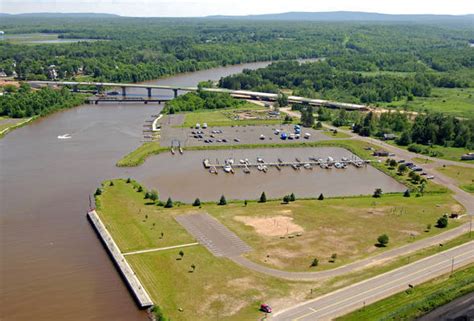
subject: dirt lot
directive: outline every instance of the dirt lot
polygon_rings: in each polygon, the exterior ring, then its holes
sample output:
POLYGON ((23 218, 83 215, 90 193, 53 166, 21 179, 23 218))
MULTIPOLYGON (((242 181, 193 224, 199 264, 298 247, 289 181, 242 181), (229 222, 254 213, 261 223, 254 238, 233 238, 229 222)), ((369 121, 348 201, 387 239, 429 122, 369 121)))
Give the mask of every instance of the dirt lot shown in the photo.
POLYGON ((293 218, 288 216, 284 216, 278 215, 279 216, 261 217, 239 216, 234 217, 234 219, 245 224, 245 225, 253 227, 258 234, 266 236, 284 236, 290 234, 303 232, 303 228, 297 224, 293 223, 293 218))

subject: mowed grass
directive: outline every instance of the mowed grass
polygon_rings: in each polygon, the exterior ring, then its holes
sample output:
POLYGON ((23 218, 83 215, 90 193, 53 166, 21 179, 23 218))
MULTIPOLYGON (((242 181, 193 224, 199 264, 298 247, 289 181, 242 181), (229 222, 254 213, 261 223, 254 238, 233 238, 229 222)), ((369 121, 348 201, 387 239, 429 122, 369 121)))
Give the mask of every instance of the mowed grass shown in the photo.
POLYGON ((446 166, 435 169, 438 171, 456 180, 458 186, 462 189, 470 193, 474 193, 474 170, 473 168, 458 166, 446 166))
MULTIPOLYGON (((406 198, 398 194, 385 195, 378 199, 371 197, 335 198, 322 200, 299 200, 283 206, 278 200, 265 203, 249 203, 246 207, 241 204, 231 204, 226 206, 207 205, 203 208, 236 233, 255 250, 247 255, 253 261, 275 268, 292 271, 306 271, 328 269, 355 261, 445 231, 435 227, 437 219, 444 214, 463 209, 448 193, 435 194, 406 198), (279 224, 286 224, 290 230, 293 225, 279 221, 277 217, 288 217, 292 219, 291 223, 304 229, 301 236, 296 236, 297 232, 286 235, 285 226, 279 226, 284 231, 278 235, 271 235, 272 226, 277 229, 279 224), (376 247, 377 237, 382 234, 387 234, 391 240, 386 248, 376 247), (255 226, 251 222, 243 223, 241 218, 254 219, 263 219, 260 224, 266 225, 265 231, 256 231, 263 226, 255 226), (319 259, 319 267, 310 268, 313 258, 319 259), (330 262, 333 253, 337 254, 336 262, 330 262), (425 232, 429 223, 432 227, 429 232, 425 232), (290 239, 288 235, 295 236, 290 239)), ((448 229, 459 226, 462 221, 450 220, 448 229)))
POLYGON ((402 292, 367 306, 365 308, 336 319, 340 321, 378 320, 413 320, 433 310, 437 307, 447 303, 474 290, 474 265, 472 264, 457 271, 450 276, 443 276, 417 286, 413 289, 402 292))
POLYGON ((264 302, 270 303, 274 300, 281 300, 290 294, 292 287, 290 282, 269 277, 246 269, 225 258, 216 258, 202 246, 183 248, 184 255, 182 260, 177 259, 179 250, 156 252, 128 256, 127 259, 155 302, 160 306, 166 316, 173 320, 256 320, 263 317, 263 313, 258 311, 260 304, 264 302), (196 266, 195 271, 191 273, 193 264, 196 266), (179 311, 180 307, 183 311, 179 311))
POLYGON ((136 149, 126 155, 116 163, 116 166, 121 167, 131 167, 138 166, 144 163, 147 157, 158 154, 165 151, 170 149, 165 147, 160 146, 159 142, 145 142, 136 149))
POLYGON ((102 195, 98 197, 98 207, 97 212, 101 218, 122 252, 126 252, 145 249, 163 247, 195 242, 195 241, 174 219, 174 215, 179 213, 179 211, 170 211, 156 205, 145 199, 143 192, 137 192, 132 183, 127 184, 124 180, 114 180, 114 186, 109 186, 109 182, 104 183, 102 195))
POLYGON ((228 126, 258 125, 277 124, 281 123, 281 119, 245 119, 239 120, 233 119, 237 112, 250 111, 267 111, 269 109, 249 102, 247 102, 238 108, 211 110, 201 110, 185 113, 185 119, 182 127, 194 127, 197 123, 201 124, 206 123, 209 127, 228 126))
POLYGON ((329 137, 334 138, 349 138, 352 136, 346 133, 337 131, 336 133, 332 131, 324 130, 323 133, 324 134, 329 137))
POLYGON ((405 102, 407 101, 400 101, 382 104, 385 106, 392 107, 405 107, 409 110, 419 111, 423 112, 427 111, 434 112, 441 112, 449 115, 470 118, 474 118, 474 88, 433 88, 430 97, 415 97, 413 101, 405 102))

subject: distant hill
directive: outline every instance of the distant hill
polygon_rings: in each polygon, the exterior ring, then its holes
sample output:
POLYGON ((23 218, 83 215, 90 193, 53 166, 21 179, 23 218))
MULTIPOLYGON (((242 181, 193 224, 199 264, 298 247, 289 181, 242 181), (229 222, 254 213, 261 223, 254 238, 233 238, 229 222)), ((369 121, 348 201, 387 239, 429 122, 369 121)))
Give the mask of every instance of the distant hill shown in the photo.
POLYGON ((428 14, 398 15, 374 13, 362 12, 338 11, 336 12, 292 12, 272 14, 253 15, 241 16, 208 16, 208 18, 215 19, 236 19, 259 20, 301 21, 365 21, 398 22, 418 22, 441 21, 457 21, 462 20, 474 22, 474 14, 462 15, 436 15, 428 14))
POLYGON ((121 17, 115 14, 99 13, 62 13, 46 12, 43 13, 30 13, 16 14, 12 14, 0 13, 0 17, 28 17, 49 18, 106 18, 121 17))

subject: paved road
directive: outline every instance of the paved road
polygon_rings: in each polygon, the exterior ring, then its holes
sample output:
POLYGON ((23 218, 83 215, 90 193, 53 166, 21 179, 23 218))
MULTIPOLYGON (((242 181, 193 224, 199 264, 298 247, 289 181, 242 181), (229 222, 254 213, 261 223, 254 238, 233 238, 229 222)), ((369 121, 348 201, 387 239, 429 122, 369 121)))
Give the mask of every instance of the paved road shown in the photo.
POLYGON ((355 310, 362 308, 364 304, 369 304, 409 288, 409 284, 416 285, 433 278, 450 272, 453 267, 457 268, 468 264, 474 262, 474 241, 470 242, 446 251, 429 257, 389 272, 331 293, 313 300, 308 301, 286 310, 278 311, 272 316, 271 320, 282 321, 293 320, 291 321, 329 320, 355 310))

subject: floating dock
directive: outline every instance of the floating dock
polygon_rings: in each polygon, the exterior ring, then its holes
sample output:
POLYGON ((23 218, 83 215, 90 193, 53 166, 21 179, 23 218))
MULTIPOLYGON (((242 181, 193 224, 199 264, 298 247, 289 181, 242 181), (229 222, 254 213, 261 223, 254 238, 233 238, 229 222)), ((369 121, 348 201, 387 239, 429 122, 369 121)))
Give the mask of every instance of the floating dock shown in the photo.
POLYGON ((95 210, 93 210, 87 213, 87 217, 93 226, 101 240, 107 249, 116 266, 125 280, 129 289, 131 290, 140 308, 144 309, 153 306, 153 303, 149 295, 130 266, 104 225, 95 210))
POLYGON ((280 171, 282 167, 291 167, 296 170, 301 168, 312 169, 315 167, 319 167, 327 169, 331 168, 344 169, 348 165, 352 165, 358 168, 365 166, 370 162, 369 160, 353 159, 334 161, 323 161, 312 158, 306 161, 302 161, 296 157, 296 160, 292 162, 285 162, 278 158, 278 162, 271 162, 259 161, 252 163, 247 161, 247 162, 230 163, 226 160, 223 165, 216 161, 216 163, 211 163, 209 159, 203 159, 203 167, 215 171, 222 169, 231 167, 231 173, 234 168, 241 168, 247 171, 251 168, 257 168, 260 170, 273 167, 280 171))

